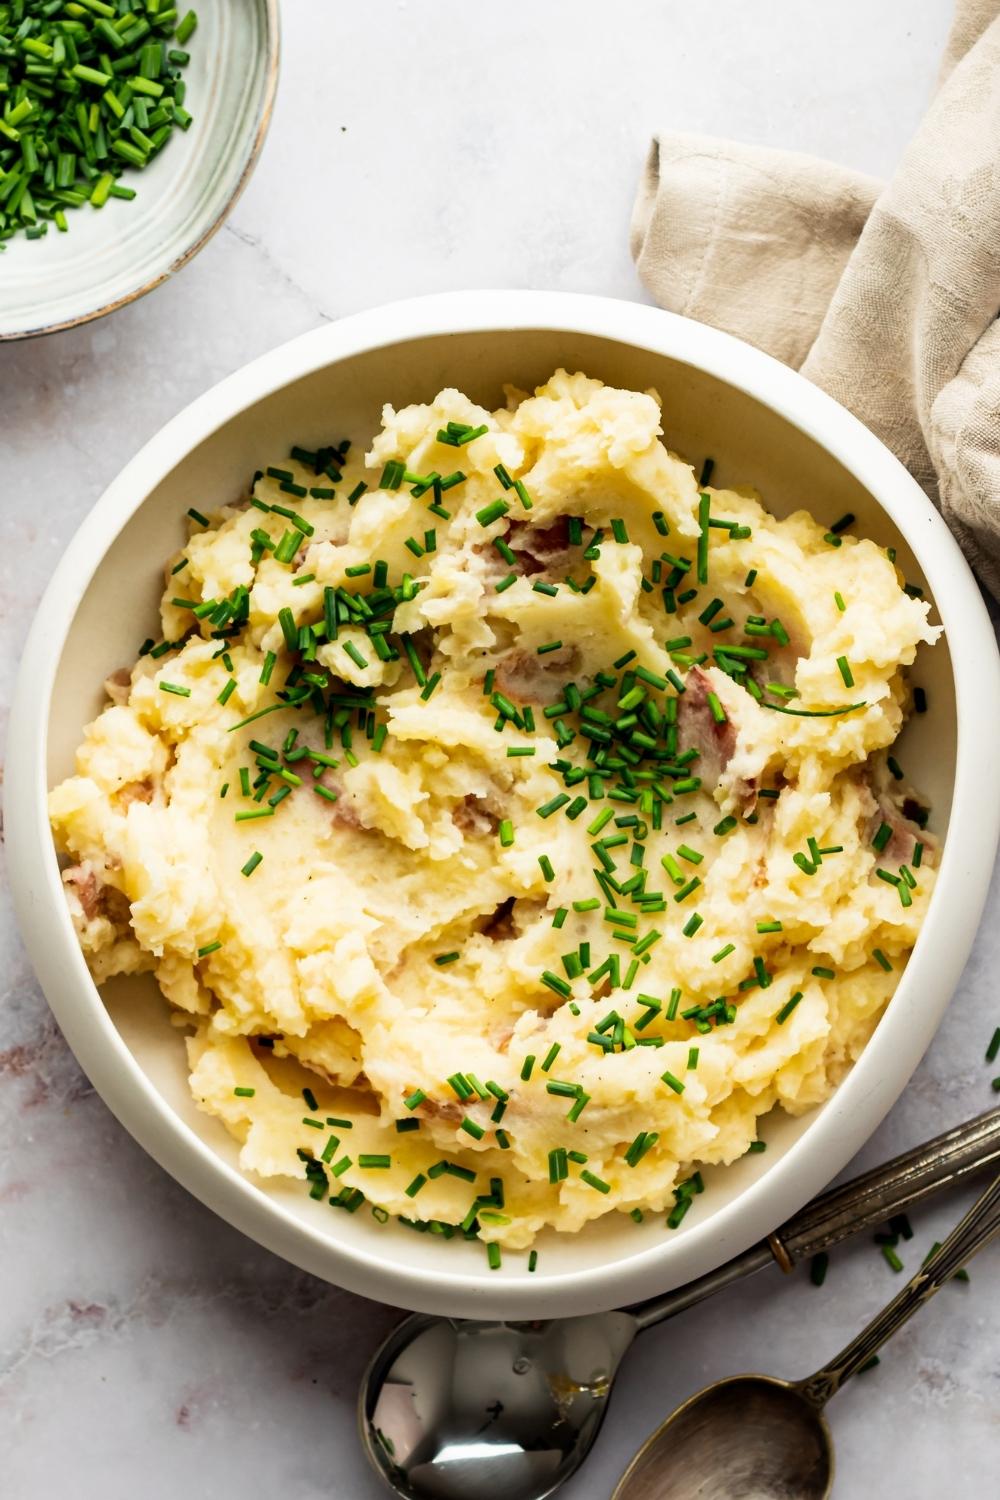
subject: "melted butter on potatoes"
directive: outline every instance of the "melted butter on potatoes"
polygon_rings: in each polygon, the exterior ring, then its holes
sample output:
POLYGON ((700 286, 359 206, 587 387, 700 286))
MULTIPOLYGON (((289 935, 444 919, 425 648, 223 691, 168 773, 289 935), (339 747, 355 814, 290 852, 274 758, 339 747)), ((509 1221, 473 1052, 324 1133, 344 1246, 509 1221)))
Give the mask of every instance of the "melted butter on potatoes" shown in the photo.
POLYGON ((51 792, 50 811, 80 938, 96 978, 151 967, 187 1032, 193 1096, 240 1140, 242 1166, 263 1177, 307 1173, 317 1195, 356 1192, 390 1214, 453 1225, 477 1221, 483 1239, 524 1248, 546 1224, 568 1232, 611 1210, 670 1209, 697 1164, 732 1162, 756 1139, 758 1118, 777 1105, 801 1112, 826 1098, 865 1045, 900 976, 933 888, 937 852, 918 799, 889 755, 910 703, 904 670, 937 632, 883 550, 846 533, 838 546, 804 510, 779 522, 750 491, 700 490, 690 467, 662 445, 658 399, 560 371, 531 397, 510 391, 506 408, 491 414, 449 389, 428 406, 389 408, 363 468, 338 449, 278 462, 254 487, 255 503, 214 507, 167 566, 159 648, 109 684, 113 702, 86 730, 75 775, 51 792))

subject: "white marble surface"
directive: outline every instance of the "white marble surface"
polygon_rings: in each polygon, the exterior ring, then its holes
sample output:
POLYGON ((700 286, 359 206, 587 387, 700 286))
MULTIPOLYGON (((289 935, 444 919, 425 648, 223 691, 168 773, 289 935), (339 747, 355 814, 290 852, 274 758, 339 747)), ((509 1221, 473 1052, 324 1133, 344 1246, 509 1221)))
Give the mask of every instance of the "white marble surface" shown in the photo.
MULTIPOLYGON (((825 152, 875 172, 889 172, 929 92, 947 22, 948 0, 842 0, 836 5, 718 0, 711 7, 672 0, 513 0, 489 8, 453 0, 285 0, 285 69, 274 126, 261 166, 229 225, 175 283, 95 327, 0 351, 0 702, 6 704, 21 642, 36 601, 73 528, 126 457, 186 401, 255 354, 326 319, 399 295, 479 284, 570 289, 642 297, 626 249, 629 205, 649 134, 659 121, 825 152)), ((4 906, 0 1063, 0 1491, 11 1500, 274 1498, 372 1500, 383 1492, 365 1468, 354 1437, 353 1399, 364 1360, 397 1314, 318 1283, 262 1252, 186 1196, 125 1135, 79 1073, 41 999, 4 906)), ((963 1500, 995 1495, 1000 1433, 1000 1249, 976 1263, 970 1287, 952 1286, 834 1406, 841 1500, 894 1492, 925 1500, 947 1491, 963 1500)), ((643 1338, 628 1365, 607 1427, 585 1472, 564 1491, 568 1500, 605 1496, 633 1450, 674 1403, 710 1377, 755 1367, 795 1376, 832 1350, 899 1285, 869 1242, 836 1253, 825 1289, 769 1273, 643 1338)), ((998 893, 949 1016, 907 1094, 863 1155, 867 1165, 993 1102, 983 1048, 999 1017, 1000 897, 998 893)), ((919 1215, 907 1268, 960 1212, 956 1199, 919 1215)))

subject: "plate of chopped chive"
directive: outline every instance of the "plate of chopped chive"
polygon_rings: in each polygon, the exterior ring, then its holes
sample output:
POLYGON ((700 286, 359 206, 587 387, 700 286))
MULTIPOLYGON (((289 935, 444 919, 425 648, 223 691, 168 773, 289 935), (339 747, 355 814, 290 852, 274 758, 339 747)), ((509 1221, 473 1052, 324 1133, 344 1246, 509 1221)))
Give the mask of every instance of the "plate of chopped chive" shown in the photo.
POLYGON ((993 758, 1000 703, 1000 659, 980 594, 947 526, 897 460, 853 416, 791 370, 719 331, 642 305, 564 294, 484 291, 416 299, 348 317, 276 348, 201 396, 138 451, 87 516, 55 573, 25 647, 11 715, 5 790, 6 851, 23 939, 61 1028, 95 1088, 134 1137, 191 1192, 261 1244, 329 1282, 421 1312, 514 1320, 595 1312, 658 1294, 706 1272, 772 1231, 847 1164, 906 1086, 942 1019, 971 948, 995 861, 1000 812, 993 758), (477 628, 475 672, 434 640, 459 622, 471 580, 501 652, 494 666, 477 628), (886 637, 903 623, 912 678, 884 683, 886 637), (557 452, 570 411, 574 465, 592 434, 587 480, 541 456, 557 452), (434 809, 442 854, 428 874, 413 808, 434 809), (796 535, 807 576, 778 590, 796 535), (866 722, 890 753, 868 779, 866 722), (530 394, 523 417, 497 405, 505 385, 530 394), (744 757, 768 744, 766 775, 744 757), (657 390, 672 452, 658 441, 657 390))
POLYGON ((278 74, 279 32, 277 0, 203 0, 194 8, 168 0, 0 0, 0 340, 14 340, 76 326, 133 302, 186 264, 222 224, 256 164, 269 125, 278 74))

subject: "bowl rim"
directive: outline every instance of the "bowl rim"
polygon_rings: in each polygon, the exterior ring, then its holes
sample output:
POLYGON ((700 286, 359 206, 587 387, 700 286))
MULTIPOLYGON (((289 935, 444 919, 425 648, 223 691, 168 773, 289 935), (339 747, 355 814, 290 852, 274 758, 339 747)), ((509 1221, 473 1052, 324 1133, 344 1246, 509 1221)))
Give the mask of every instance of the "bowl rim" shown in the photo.
POLYGON ((698 1276, 762 1239, 832 1178, 867 1139, 902 1091, 932 1039, 969 955, 987 893, 1000 831, 1000 787, 990 772, 993 737, 1000 718, 1000 657, 989 617, 968 565, 945 523, 903 465, 852 414, 796 372, 728 334, 646 305, 572 293, 463 290, 387 304, 305 333, 259 357, 212 387, 165 424, 120 471, 73 536, 41 601, 24 649, 12 706, 4 802, 15 911, 38 978, 71 1048, 105 1102, 138 1143, 199 1200, 261 1245, 313 1274, 355 1292, 419 1311, 456 1316, 516 1318, 582 1314, 656 1295, 698 1276), (222 1159, 174 1112, 129 1052, 90 977, 64 902, 47 816, 47 732, 52 690, 69 627, 106 551, 159 483, 197 446, 249 407, 299 379, 373 350, 441 335, 534 330, 593 336, 685 363, 749 395, 797 428, 840 462, 886 513, 914 551, 948 636, 962 635, 963 650, 952 652, 957 738, 953 803, 938 882, 915 951, 878 1029, 852 1069, 785 1154, 728 1204, 674 1236, 620 1260, 538 1276, 457 1272, 443 1256, 440 1270, 386 1264, 297 1218, 222 1159), (892 1069, 883 1070, 887 1033, 892 1037, 892 1069))
POLYGON ((0 332, 0 343, 10 343, 39 337, 79 327, 108 315, 139 300, 185 267, 204 247, 222 227, 242 195, 258 163, 272 120, 280 67, 281 47, 280 0, 258 0, 264 6, 265 50, 266 54, 264 88, 257 111, 256 123, 237 182, 229 196, 210 223, 177 255, 160 271, 141 285, 83 314, 34 327, 0 332))

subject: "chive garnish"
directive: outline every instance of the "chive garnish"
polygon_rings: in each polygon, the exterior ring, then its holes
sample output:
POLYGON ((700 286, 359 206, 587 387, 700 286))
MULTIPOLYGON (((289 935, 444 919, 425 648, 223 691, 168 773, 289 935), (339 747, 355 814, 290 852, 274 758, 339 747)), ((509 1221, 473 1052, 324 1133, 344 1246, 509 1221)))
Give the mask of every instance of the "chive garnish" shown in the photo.
POLYGON ((769 710, 793 716, 808 717, 829 717, 842 715, 866 706, 866 702, 862 700, 852 704, 844 705, 829 709, 797 709, 782 705, 772 703, 761 699, 760 706, 769 710))
POLYGON ((845 656, 841 656, 837 658, 837 665, 845 686, 849 688, 854 686, 854 676, 845 656))
POLYGON ((803 991, 797 991, 776 1014, 775 1020, 778 1025, 782 1025, 789 1017, 803 998, 803 991))

